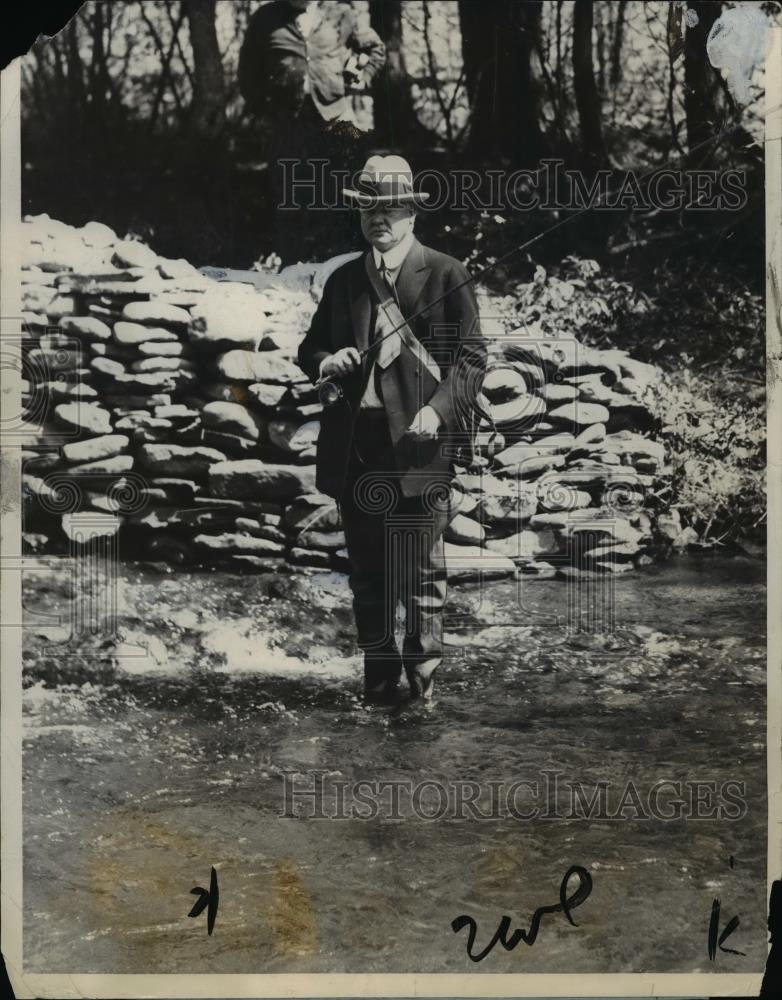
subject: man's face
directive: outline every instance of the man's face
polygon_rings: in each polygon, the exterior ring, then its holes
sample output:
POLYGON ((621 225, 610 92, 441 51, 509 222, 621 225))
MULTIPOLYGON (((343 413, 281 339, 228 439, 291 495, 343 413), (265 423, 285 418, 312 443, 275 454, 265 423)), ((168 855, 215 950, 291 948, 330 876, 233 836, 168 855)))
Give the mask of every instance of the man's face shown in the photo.
POLYGON ((374 207, 361 209, 361 227, 363 235, 370 244, 382 253, 387 251, 398 245, 413 228, 415 216, 414 208, 410 205, 378 205, 374 207))

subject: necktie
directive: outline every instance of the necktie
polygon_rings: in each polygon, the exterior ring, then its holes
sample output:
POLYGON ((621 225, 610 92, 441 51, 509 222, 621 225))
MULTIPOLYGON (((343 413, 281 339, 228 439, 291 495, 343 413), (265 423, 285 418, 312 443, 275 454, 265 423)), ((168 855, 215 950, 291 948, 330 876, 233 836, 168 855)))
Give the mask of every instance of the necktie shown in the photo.
POLYGON ((391 277, 391 274, 384 259, 381 255, 381 259, 379 271, 380 276, 388 287, 397 305, 400 305, 395 284, 391 277))

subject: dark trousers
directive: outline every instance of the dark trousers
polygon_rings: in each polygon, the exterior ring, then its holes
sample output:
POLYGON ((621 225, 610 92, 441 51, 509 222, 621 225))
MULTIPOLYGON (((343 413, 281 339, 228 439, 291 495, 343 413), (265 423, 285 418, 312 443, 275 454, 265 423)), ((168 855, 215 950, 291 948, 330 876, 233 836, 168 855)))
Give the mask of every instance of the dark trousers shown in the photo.
POLYGON ((350 583, 359 644, 365 655, 365 678, 369 686, 399 679, 403 666, 409 678, 418 675, 430 676, 442 660, 442 623, 446 589, 442 536, 449 516, 442 489, 418 498, 402 496, 385 414, 358 414, 341 509, 350 567, 350 583), (397 604, 401 600, 406 616, 401 653, 395 637, 397 604))

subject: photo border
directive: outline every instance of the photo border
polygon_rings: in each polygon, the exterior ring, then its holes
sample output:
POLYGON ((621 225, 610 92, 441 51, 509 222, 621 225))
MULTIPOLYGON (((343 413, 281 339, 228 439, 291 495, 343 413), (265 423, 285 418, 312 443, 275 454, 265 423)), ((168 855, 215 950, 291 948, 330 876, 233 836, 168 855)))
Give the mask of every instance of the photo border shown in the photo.
MULTIPOLYGON (((378 974, 122 974, 82 975, 25 973, 22 963, 22 731, 21 628, 2 624, 21 621, 21 488, 20 447, 11 440, 0 441, 0 657, 0 732, 3 746, 0 760, 2 897, 0 906, 2 953, 17 997, 306 997, 586 997, 758 995, 763 973, 599 974, 378 974)), ((765 175, 766 179, 767 428, 768 432, 767 488, 768 502, 767 596, 768 618, 767 724, 768 886, 782 875, 782 27, 771 27, 766 65, 765 175)), ((21 243, 20 59, 1 73, 0 95, 0 316, 21 317, 20 247, 21 243)), ((0 411, 21 413, 21 373, 1 370, 0 411)), ((20 336, 21 319, 1 319, 3 336, 20 336)))

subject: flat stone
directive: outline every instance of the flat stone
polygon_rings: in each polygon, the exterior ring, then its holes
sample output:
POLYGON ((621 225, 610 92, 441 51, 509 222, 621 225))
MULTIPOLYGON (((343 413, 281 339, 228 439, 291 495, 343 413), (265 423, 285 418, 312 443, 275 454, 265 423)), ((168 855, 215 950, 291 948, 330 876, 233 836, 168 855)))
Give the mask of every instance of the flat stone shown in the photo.
POLYGON ((181 357, 184 353, 184 345, 178 341, 171 341, 149 340, 137 345, 138 352, 146 357, 156 356, 165 357, 181 357))
POLYGON ((296 406, 296 412, 303 417, 308 418, 321 415, 323 411, 323 406, 319 403, 313 403, 309 404, 296 406))
POLYGON ((120 361, 114 361, 110 358, 93 358, 90 362, 90 368, 99 375, 104 375, 108 378, 114 379, 119 375, 125 375, 125 367, 120 361))
POLYGON ((484 497, 481 503, 480 510, 481 519, 485 524, 494 525, 514 524, 526 521, 536 512, 538 503, 537 496, 534 490, 518 491, 514 494, 501 496, 489 495, 484 497))
POLYGON ((551 481, 547 481, 539 485, 539 499, 541 512, 549 512, 570 511, 589 507, 592 502, 591 494, 584 490, 580 490, 572 485, 551 481))
POLYGON ((599 443, 604 441, 606 437, 606 427, 604 423, 598 423, 588 426, 583 430, 572 440, 572 448, 580 448, 599 443))
POLYGON ((281 557, 266 557, 244 554, 233 554, 230 558, 230 563, 233 568, 240 572, 255 572, 253 573, 269 572, 277 574, 283 570, 285 566, 285 560, 281 557))
POLYGON ((298 454, 303 451, 314 448, 319 433, 320 425, 318 421, 311 421, 301 425, 291 421, 271 421, 268 426, 268 433, 271 443, 290 454, 298 454))
POLYGON ((572 484, 580 484, 585 488, 597 487, 605 483, 614 486, 625 485, 629 487, 636 487, 640 481, 639 476, 632 467, 614 465, 598 460, 584 458, 571 461, 565 469, 556 474, 557 479, 562 482, 572 484))
POLYGON ((645 385, 633 378, 627 377, 623 377, 614 384, 612 388, 616 393, 631 396, 635 398, 640 398, 645 392, 645 385))
POLYGON ((629 542, 622 542, 612 545, 599 545, 587 550, 583 552, 583 557, 588 560, 593 560, 607 562, 625 562, 630 561, 640 553, 640 546, 637 542, 631 541, 629 542))
POLYGON ((120 434, 111 434, 76 442, 72 442, 62 446, 62 454, 65 460, 72 464, 90 462, 112 457, 121 453, 130 444, 128 436, 120 434))
POLYGON ((512 363, 508 362, 490 368, 485 374, 482 385, 482 391, 492 405, 516 399, 528 394, 528 384, 523 374, 517 370, 512 363))
POLYGON ((175 390, 177 386, 177 378, 170 372, 151 372, 149 373, 128 373, 120 374, 115 377, 115 386, 125 388, 131 392, 138 390, 163 391, 170 392, 175 390))
POLYGON ((485 544, 487 549, 501 554, 515 561, 520 559, 529 560, 534 559, 541 555, 552 555, 559 552, 560 547, 552 531, 542 530, 523 530, 506 537, 488 539, 485 544))
POLYGON ((157 255, 146 245, 137 241, 124 240, 117 243, 113 246, 112 262, 119 267, 155 267, 157 260, 157 255))
POLYGON ((111 335, 111 330, 109 326, 98 318, 93 316, 78 317, 74 316, 62 317, 60 325, 63 332, 98 341, 104 341, 109 339, 111 335))
POLYGON ((488 472, 479 473, 460 473, 455 480, 455 484, 462 492, 489 496, 512 495, 517 492, 518 487, 509 480, 504 480, 488 472))
POLYGON ((117 343, 127 346, 134 346, 152 340, 164 342, 179 342, 176 333, 160 327, 152 327, 138 323, 125 321, 115 322, 113 334, 117 343))
POLYGON ((117 242, 117 235, 110 227, 102 223, 95 221, 90 221, 80 228, 80 233, 83 241, 86 245, 101 249, 111 246, 117 242))
POLYGON ((507 402, 490 405, 489 409, 494 422, 498 427, 523 426, 534 423, 546 413, 546 403, 537 395, 526 394, 507 402))
POLYGON ((557 530, 564 530, 576 522, 596 522, 607 519, 609 515, 601 508, 593 507, 568 511, 537 513, 530 518, 529 527, 534 530, 550 529, 557 530))
POLYGON ((130 302, 125 305, 122 312, 123 319, 132 322, 152 326, 160 326, 187 327, 190 322, 190 313, 184 309, 164 302, 152 300, 148 302, 130 302))
POLYGON ((550 405, 561 404, 572 401, 576 398, 578 391, 575 386, 567 384, 547 383, 536 390, 541 397, 550 405))
POLYGON ((220 535, 200 534, 194 538, 194 544, 199 547, 215 553, 242 553, 260 555, 282 555, 284 551, 284 546, 278 542, 241 533, 225 533, 220 535))
POLYGON ((184 258, 172 259, 158 258, 157 263, 158 270, 162 277, 166 279, 182 279, 192 277, 200 277, 200 273, 196 267, 184 258))
POLYGON ((160 443, 143 445, 139 452, 139 460, 141 467, 153 475, 168 477, 180 477, 184 479, 199 481, 208 475, 210 470, 220 466, 225 460, 225 455, 217 450, 205 447, 184 446, 160 443))
POLYGON ((54 414, 59 423, 73 430, 87 432, 95 434, 108 434, 111 430, 111 417, 108 411, 93 403, 78 402, 60 404, 55 407, 54 414))
POLYGON ((192 310, 190 337, 194 344, 214 345, 224 347, 233 345, 238 348, 257 349, 266 331, 268 323, 263 311, 261 298, 249 288, 225 282, 211 287, 192 310))
POLYGON ((547 415, 551 422, 570 429, 580 430, 590 425, 599 423, 607 424, 610 414, 604 406, 597 404, 574 402, 550 410, 547 415))
POLYGON ((80 382, 71 384, 55 381, 40 383, 35 387, 36 394, 39 392, 47 394, 54 403, 80 400, 95 401, 98 396, 97 390, 91 386, 80 382))
POLYGON ((260 342, 260 348, 263 350, 280 350, 289 357, 294 358, 302 339, 300 332, 295 330, 275 329, 271 329, 264 334, 260 342))
POLYGON ((319 550, 315 550, 298 547, 293 547, 288 554, 289 561, 294 564, 312 566, 319 568, 329 568, 331 564, 330 554, 319 550))
MULTIPOLYGON (((262 522, 258 519, 243 517, 237 517, 235 520, 235 525, 237 532, 250 534, 255 536, 284 544, 288 537, 277 526, 262 522)), ((329 546, 319 546, 325 549, 329 546)))
POLYGON ((77 310, 77 305, 75 300, 72 296, 56 295, 49 303, 46 307, 46 313, 49 319, 57 322, 67 316, 73 315, 77 310))
POLYGON ((274 385, 262 383, 253 383, 246 387, 247 393, 256 401, 259 406, 274 409, 279 405, 287 390, 286 385, 274 385))
POLYGON ((175 357, 153 356, 131 363, 130 368, 131 372, 140 374, 160 372, 168 372, 191 371, 193 367, 179 357, 175 357))
POLYGON ((168 500, 175 503, 185 503, 192 502, 201 489, 201 486, 192 480, 169 477, 156 477, 151 480, 151 486, 164 491, 168 500))
POLYGON ((456 482, 452 487, 450 505, 451 511, 454 515, 458 513, 467 516, 471 514, 477 509, 479 502, 479 498, 474 494, 470 494, 465 492, 459 488, 456 482))
POLYGON ((538 579, 551 579, 557 576, 557 567, 549 562, 537 559, 530 561, 519 561, 518 566, 520 575, 538 579))
POLYGON ((307 530, 297 535, 295 539, 296 545, 301 548, 330 551, 334 551, 344 547, 346 544, 345 534, 340 530, 331 532, 312 530, 307 530))
POLYGON ((457 513, 449 522, 444 533, 445 541, 463 545, 481 545, 484 541, 486 532, 484 526, 476 520, 468 517, 461 513, 457 513))
POLYGON ((502 554, 476 546, 460 545, 445 542, 443 546, 443 558, 436 557, 434 562, 443 562, 449 582, 463 582, 516 576, 516 569, 513 560, 502 554))
POLYGON ((210 472, 210 492, 216 497, 222 497, 257 500, 287 500, 307 492, 315 492, 315 465, 289 466, 265 463, 257 458, 248 460, 226 461, 213 466, 210 472))
POLYGON ((651 384, 656 384, 662 377, 662 371, 652 364, 641 362, 626 356, 618 358, 619 367, 624 377, 625 376, 632 379, 645 388, 651 384))
POLYGON ((599 546, 627 544, 638 546, 643 539, 642 533, 638 529, 634 528, 628 520, 614 516, 592 523, 580 523, 573 518, 562 531, 577 545, 580 554, 599 546))
POLYGON ((495 455, 495 463, 500 466, 514 466, 528 459, 536 457, 543 454, 544 450, 540 446, 529 443, 519 442, 503 450, 495 455))
POLYGON ((594 403, 606 406, 610 409, 618 397, 616 393, 611 389, 601 384, 589 384, 581 387, 579 391, 579 400, 589 403, 594 403))
POLYGON ((236 349, 221 355, 217 363, 217 369, 222 376, 231 381, 242 382, 250 384, 260 382, 288 385, 307 381, 307 378, 298 366, 284 356, 281 352, 273 351, 254 352, 236 349))
POLYGON ((324 504, 310 503, 309 497, 296 500, 287 508, 282 518, 282 526, 291 531, 301 531, 310 528, 317 529, 321 531, 335 531, 340 530, 342 526, 338 508, 335 502, 327 497, 328 502, 324 504))
POLYGON ((209 428, 225 433, 239 435, 257 442, 261 432, 261 424, 255 416, 244 406, 238 403, 229 402, 213 401, 204 406, 201 415, 204 425, 209 428))
POLYGON ((132 471, 134 464, 134 456, 123 454, 71 467, 68 472, 73 475, 119 475, 132 471))
POLYGON ((200 411, 183 404, 179 403, 159 406, 155 407, 155 416, 161 418, 180 423, 184 422, 189 423, 198 418, 200 411))
POLYGON ((223 452, 226 456, 238 458, 249 458, 257 455, 260 449, 257 440, 247 438, 234 434, 229 434, 205 428, 203 432, 203 442, 206 446, 215 448, 223 452))
POLYGON ((565 466, 565 456, 553 454, 545 455, 533 456, 513 465, 508 465, 501 470, 503 475, 525 479, 530 479, 550 470, 565 466))
POLYGON ((635 561, 626 561, 622 562, 613 560, 596 560, 589 560, 590 567, 604 575, 620 575, 632 571, 635 565, 635 561))

